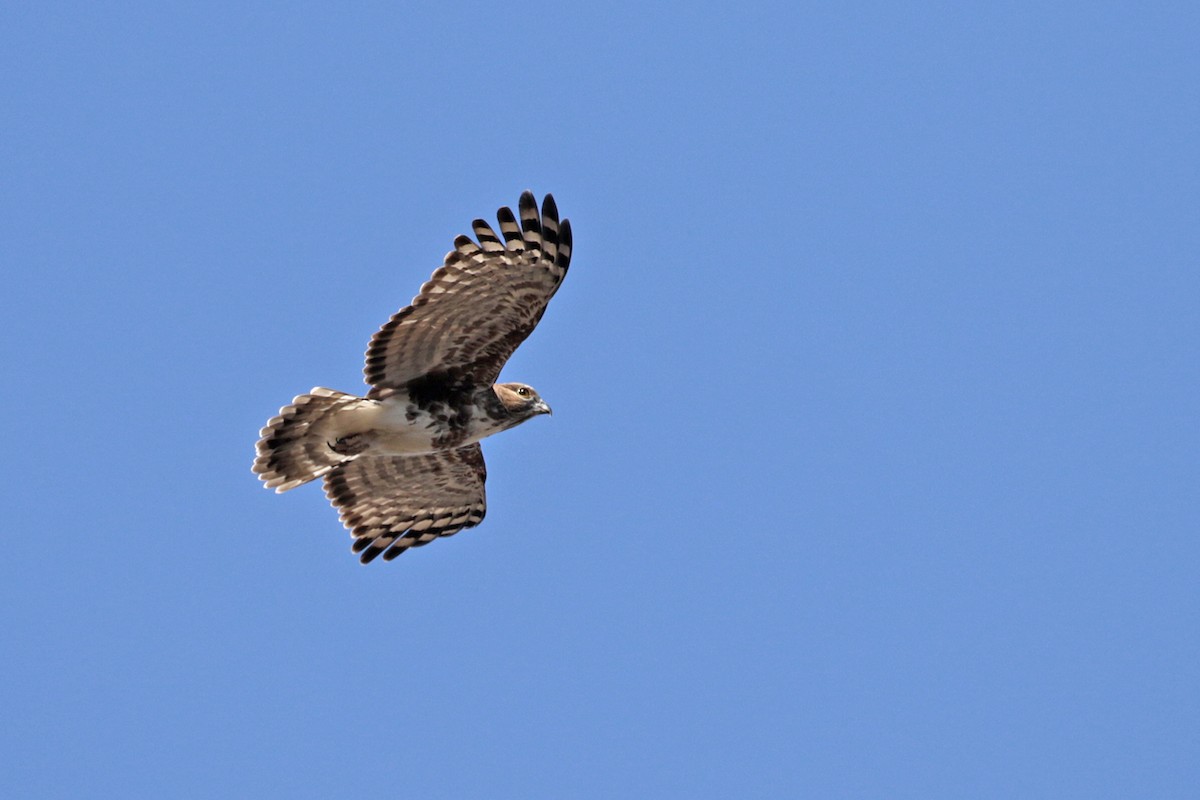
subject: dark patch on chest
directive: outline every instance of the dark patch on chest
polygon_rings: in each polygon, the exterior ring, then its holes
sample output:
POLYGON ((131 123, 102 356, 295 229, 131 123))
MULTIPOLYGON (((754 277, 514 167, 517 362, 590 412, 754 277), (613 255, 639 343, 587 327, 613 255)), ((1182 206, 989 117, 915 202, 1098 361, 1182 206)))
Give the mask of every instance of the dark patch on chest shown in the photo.
POLYGON ((474 379, 458 370, 443 370, 429 373, 408 382, 405 387, 410 400, 417 408, 428 411, 436 405, 452 407, 458 407, 471 404, 476 387, 474 379))
POLYGON ((458 371, 449 370, 431 373, 406 383, 410 403, 406 410, 406 416, 411 422, 421 414, 428 414, 437 425, 432 432, 435 450, 458 446, 468 435, 468 429, 476 412, 476 398, 480 389, 471 376, 458 371))

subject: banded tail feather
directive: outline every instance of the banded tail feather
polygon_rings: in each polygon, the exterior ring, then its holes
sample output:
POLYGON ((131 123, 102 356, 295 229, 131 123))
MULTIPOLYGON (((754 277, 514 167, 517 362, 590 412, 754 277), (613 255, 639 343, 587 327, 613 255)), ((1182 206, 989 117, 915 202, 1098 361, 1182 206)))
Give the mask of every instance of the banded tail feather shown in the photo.
POLYGON ((362 398, 317 386, 308 394, 298 396, 261 430, 253 470, 269 488, 281 493, 323 476, 339 465, 354 458, 353 454, 334 451, 329 437, 333 434, 333 421, 340 411, 364 402, 362 398))

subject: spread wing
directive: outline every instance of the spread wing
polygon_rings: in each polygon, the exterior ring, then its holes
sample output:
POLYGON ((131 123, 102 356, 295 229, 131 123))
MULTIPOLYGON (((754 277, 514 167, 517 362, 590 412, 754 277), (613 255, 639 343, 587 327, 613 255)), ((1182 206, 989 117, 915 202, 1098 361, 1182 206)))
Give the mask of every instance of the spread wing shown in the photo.
POLYGON ((355 538, 352 549, 365 565, 381 554, 389 561, 411 547, 421 546, 441 536, 448 536, 478 524, 484 517, 486 510, 485 488, 486 468, 479 443, 464 448, 422 455, 398 457, 361 457, 336 468, 325 476, 326 495, 338 510, 342 521, 355 538))
POLYGON ((505 362, 534 329, 569 268, 572 241, 569 220, 560 221, 552 195, 546 195, 540 214, 533 194, 527 191, 519 199, 519 222, 508 207, 498 209, 500 236, 482 219, 474 220, 473 227, 478 243, 466 236, 456 237, 455 246, 409 306, 396 313, 372 338, 366 354, 365 380, 374 387, 373 395, 433 372, 465 372, 481 383, 495 383, 505 362))

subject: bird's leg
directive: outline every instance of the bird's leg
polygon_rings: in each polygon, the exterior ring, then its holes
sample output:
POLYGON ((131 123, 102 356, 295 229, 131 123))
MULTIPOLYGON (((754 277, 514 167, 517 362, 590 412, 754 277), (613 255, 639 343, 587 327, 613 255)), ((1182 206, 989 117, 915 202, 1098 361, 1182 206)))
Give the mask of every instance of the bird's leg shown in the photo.
POLYGON ((364 452, 368 449, 370 442, 367 434, 361 432, 351 434, 338 438, 336 441, 327 443, 331 451, 343 456, 355 456, 364 452))

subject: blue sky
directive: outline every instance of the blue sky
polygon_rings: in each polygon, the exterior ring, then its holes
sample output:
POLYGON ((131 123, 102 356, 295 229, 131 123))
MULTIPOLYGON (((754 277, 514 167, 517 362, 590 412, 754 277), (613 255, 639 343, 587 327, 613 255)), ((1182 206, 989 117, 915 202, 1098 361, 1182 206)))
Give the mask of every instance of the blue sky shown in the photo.
POLYGON ((996 4, 458 5, 346 4, 9 4, 1 12, 0 220, 5 424, 1 792, 10 797, 1156 797, 1191 797, 1200 781, 1200 499, 1198 495, 1200 15, 1191 4, 1019 3, 996 4), (386 563, 362 567, 318 487, 274 496, 249 472, 258 428, 289 398, 316 385, 361 392, 362 353, 372 332, 415 293, 459 233, 527 189, 554 193, 576 236, 572 271, 541 324, 504 373, 535 385, 557 412, 487 441, 490 513, 481 527, 386 563))

